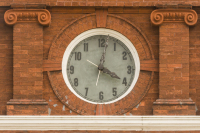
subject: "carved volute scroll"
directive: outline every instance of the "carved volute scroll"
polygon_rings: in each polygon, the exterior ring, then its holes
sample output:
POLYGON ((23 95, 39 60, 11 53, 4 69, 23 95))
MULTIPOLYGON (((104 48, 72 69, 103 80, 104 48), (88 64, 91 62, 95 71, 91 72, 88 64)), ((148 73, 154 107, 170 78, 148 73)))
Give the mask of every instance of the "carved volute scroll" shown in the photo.
POLYGON ((38 21, 41 25, 46 26, 48 26, 50 24, 51 20, 51 16, 49 11, 45 9, 11 9, 7 11, 6 11, 4 15, 4 19, 7 25, 13 25, 18 22, 36 22, 38 21))
POLYGON ((197 23, 198 17, 197 13, 193 10, 189 9, 157 9, 152 12, 150 17, 151 21, 154 25, 159 25, 163 23, 164 22, 184 22, 189 26, 195 25, 197 23))

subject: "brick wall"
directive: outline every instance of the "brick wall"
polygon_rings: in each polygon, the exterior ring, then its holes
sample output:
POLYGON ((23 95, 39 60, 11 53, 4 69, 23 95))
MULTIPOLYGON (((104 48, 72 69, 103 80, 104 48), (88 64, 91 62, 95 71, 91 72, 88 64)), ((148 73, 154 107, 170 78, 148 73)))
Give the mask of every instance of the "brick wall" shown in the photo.
MULTIPOLYGON (((44 59, 47 59, 48 53, 53 40, 56 35, 66 24, 75 20, 84 15, 95 12, 95 8, 69 8, 71 9, 60 8, 54 7, 56 8, 48 8, 51 13, 52 17, 52 21, 50 27, 45 27, 44 30, 44 59)), ((152 45, 155 58, 158 59, 158 27, 156 27, 152 26, 150 21, 149 18, 151 11, 155 8, 149 8, 133 9, 127 8, 129 9, 118 9, 110 8, 109 10, 108 8, 108 13, 113 13, 114 15, 118 15, 129 20, 135 24, 135 25, 143 30, 144 30, 145 34, 150 41, 150 42, 154 44, 152 45)), ((153 103, 158 97, 158 73, 155 73, 152 86, 151 85, 150 89, 147 94, 139 104, 129 112, 124 115, 151 115, 153 114, 152 107, 153 103)), ((76 113, 69 109, 64 105, 59 100, 54 93, 52 89, 46 72, 44 74, 44 95, 45 100, 49 102, 49 107, 51 116, 52 115, 76 115, 76 113)))
MULTIPOLYGON (((165 8, 166 4, 176 8, 184 5, 185 3, 189 8, 192 4, 194 9, 200 18, 200 2, 195 0, 190 0, 189 2, 185 0, 168 1, 164 0, 41 0, 1 0, 0 3, 0 87, 0 115, 13 114, 13 113, 29 115, 39 114, 58 115, 78 115, 78 113, 65 106, 56 95, 52 88, 47 72, 40 69, 42 66, 41 62, 37 62, 36 58, 40 60, 47 60, 50 48, 55 37, 63 27, 85 15, 95 13, 96 9, 100 7, 108 8, 108 13, 119 16, 126 19, 137 26, 145 34, 151 45, 155 60, 163 59, 160 66, 164 66, 169 61, 174 60, 174 64, 168 64, 167 68, 160 68, 160 73, 155 72, 150 88, 139 104, 126 113, 122 114, 127 116, 132 115, 153 115, 153 104, 158 98, 171 99, 175 98, 182 99, 186 98, 195 101, 195 109, 192 106, 192 110, 196 111, 196 115, 200 115, 200 87, 199 85, 200 79, 200 21, 199 20, 195 26, 188 27, 184 24, 174 24, 164 25, 164 27, 153 26, 150 19, 151 12, 157 8, 155 7, 160 5, 165 8), (38 3, 46 5, 47 10, 49 10, 52 18, 50 26, 44 27, 35 23, 28 25, 21 23, 11 27, 6 25, 3 17, 6 10, 10 9, 10 7, 21 8, 21 4, 26 7, 29 7, 29 4, 38 4, 38 3), (6 106, 9 100, 14 98, 17 99, 44 99, 45 107, 41 106, 41 100, 39 103, 40 105, 25 105, 7 106, 11 111, 6 113, 6 106), (24 63, 24 68, 20 70, 16 70, 19 63, 18 59, 13 61, 13 57, 18 58, 26 58, 27 51, 36 55, 31 58, 36 61, 31 64, 24 63), (19 45, 26 49, 24 49, 13 56, 13 44, 19 45), (30 40, 34 37, 39 41, 38 47, 42 51, 38 52, 35 46, 31 48, 32 42, 30 40), (23 85, 25 89, 21 88, 20 80, 28 80, 27 84, 23 85), (34 69, 30 70, 25 68, 28 65, 35 65, 34 69), (170 43, 176 43, 174 40, 177 40, 177 47, 171 47, 170 43), (17 30, 17 27, 25 27, 23 31, 17 30), (19 39, 21 35, 21 40, 13 43, 13 39, 19 39), (184 42, 189 42, 189 45, 185 47, 184 42), (159 47, 159 43, 164 45, 165 48, 159 47), (173 41, 170 40, 169 36, 173 36, 173 41), (166 51, 166 47, 173 50, 169 51, 166 51), (176 57, 170 60, 172 54, 176 57), (22 44, 26 41, 29 46, 22 44), (29 31, 33 31, 32 35, 29 34, 29 31), (159 54, 159 48, 163 55, 159 54), (23 37, 28 34, 29 38, 23 37), (164 60, 166 56, 169 60, 164 60), (13 76, 13 71, 17 72, 13 76), (167 83, 169 88, 165 88, 167 83), (48 108, 45 102, 48 102, 48 108), (40 32, 39 36, 35 33, 37 33, 40 32), (159 81, 161 84, 159 88, 159 81)), ((0 131, 0 133, 35 133, 40 132, 44 133, 55 132, 70 132, 79 133, 83 132, 92 133, 107 133, 105 132, 121 133, 122 131, 0 131)), ((132 133, 136 132, 145 133, 167 133, 170 131, 123 131, 125 133, 132 133)), ((199 133, 200 131, 172 131, 169 133, 199 133)), ((170 110, 184 108, 181 106, 176 106, 167 106, 165 110, 170 110)), ((178 115, 182 114, 186 115, 188 112, 179 111, 175 113, 171 111, 172 114, 178 115)), ((166 111, 166 115, 170 115, 170 113, 166 111)), ((191 107, 185 106, 186 110, 191 107)), ((147 71, 142 73, 148 75, 147 71)))
MULTIPOLYGON (((47 4, 47 8, 50 12, 52 17, 51 26, 43 28, 43 58, 44 60, 48 58, 48 53, 53 40, 62 28, 71 22, 87 14, 95 13, 95 6, 102 6, 106 7, 109 6, 108 13, 112 14, 117 15, 126 19, 133 23, 142 30, 151 44, 155 59, 159 59, 159 27, 153 26, 149 18, 152 11, 156 8, 151 6, 162 4, 159 1, 135 1, 127 0, 119 1, 121 0, 103 1, 96 1, 90 0, 80 1, 48 0, 43 0, 42 3, 47 4), (75 6, 73 7, 65 8, 60 6, 75 6), (58 6, 56 7, 50 7, 52 6, 58 6), (129 6, 135 6, 133 8, 129 6), (149 7, 142 7, 147 6, 149 7)), ((13 53, 12 47, 13 41, 13 28, 5 25, 3 17, 4 12, 10 8, 2 7, 0 9, 0 37, 1 35, 0 42, 1 47, 0 50, 0 72, 1 76, 0 81, 1 90, 0 97, 0 114, 5 116, 6 112, 6 104, 9 100, 13 98, 13 74, 12 76, 13 70, 13 53)), ((185 93, 190 95, 186 98, 191 98, 196 104, 197 115, 200 115, 199 107, 200 109, 200 89, 198 84, 200 79, 200 72, 199 68, 200 58, 199 52, 200 46, 200 42, 199 38, 200 34, 199 30, 200 28, 200 21, 194 26, 189 28, 189 48, 189 71, 187 70, 187 75, 189 72, 189 89, 185 93)), ((40 93, 40 98, 44 98, 48 102, 49 106, 49 114, 54 115, 77 115, 77 114, 62 104, 53 91, 48 78, 47 72, 43 72, 43 94, 40 93)), ((153 113, 152 109, 153 103, 159 96, 159 73, 156 72, 151 86, 148 92, 139 104, 126 114, 124 115, 152 115, 153 113)), ((27 4, 33 3, 33 1, 19 0, 20 1, 7 0, 3 0, 0 2, 0 6, 9 6, 13 3, 16 8, 16 4, 27 4)), ((199 2, 195 3, 196 1, 185 2, 183 1, 170 1, 171 5, 179 3, 180 5, 184 3, 187 4, 192 4, 196 6, 200 5, 199 2)), ((34 92, 28 92, 25 97, 33 96, 34 92)), ((198 13, 200 13, 199 7, 194 7, 194 10, 198 13)), ((18 94, 14 92, 16 98, 20 98, 18 94)), ((34 1, 34 3, 39 3, 42 1, 34 1)), ((39 25, 35 25, 34 29, 39 25)), ((167 3, 163 2, 164 6, 167 3)), ((176 56, 179 56, 178 51, 176 56)), ((19 34, 21 33, 19 30, 19 34)), ((188 69, 188 63, 187 66, 188 69)))
MULTIPOLYGON (((5 25, 3 18, 3 13, 9 8, 3 8, 2 6, 0 14, 1 16, 0 21, 1 35, 0 44, 2 45, 1 50, 1 67, 0 71, 2 75, 0 83, 2 87, 1 92, 1 103, 0 114, 5 116, 6 112, 6 104, 12 97, 12 64, 12 44, 13 28, 5 25)), ((64 26, 82 16, 88 14, 96 12, 94 7, 76 7, 72 8, 50 7, 48 9, 51 13, 52 17, 52 21, 50 27, 44 27, 44 38, 43 50, 44 54, 43 59, 47 59, 48 54, 52 41, 56 35, 64 26)), ((151 44, 154 53, 155 59, 158 59, 159 53, 158 54, 159 48, 159 37, 159 28, 151 24, 149 17, 151 12, 155 9, 154 7, 146 8, 117 8, 108 8, 108 12, 122 17, 127 19, 133 23, 141 29, 147 37, 151 44)), ((189 71, 190 75, 189 80, 190 83, 189 88, 189 96, 196 104, 196 109, 200 108, 200 104, 199 99, 200 95, 199 90, 199 65, 200 60, 199 59, 199 41, 200 43, 199 36, 199 22, 194 26, 189 28, 190 44, 189 48, 190 60, 190 67, 189 71)), ((56 96, 53 91, 51 87, 50 83, 48 79, 47 72, 44 72, 43 83, 43 98, 48 102, 50 111, 49 114, 54 115, 77 115, 76 113, 69 109, 64 105, 60 101, 56 96)), ((159 93, 158 84, 159 73, 155 73, 154 79, 152 84, 147 94, 137 106, 124 115, 152 115, 153 113, 152 109, 153 103, 158 97, 159 93)), ((195 10, 199 13, 199 10, 196 6, 195 10)), ((197 115, 200 113, 197 109, 197 115)))
POLYGON ((190 1, 184 0, 1 0, 0 5, 1 6, 9 6, 13 4, 27 4, 40 3, 45 4, 49 6, 106 6, 124 6, 128 7, 133 6, 153 6, 162 4, 167 5, 174 5, 181 4, 179 5, 186 4, 195 6, 199 6, 200 4, 198 0, 188 0, 190 1))
POLYGON ((160 96, 158 96, 162 99, 188 99, 189 97, 189 45, 189 27, 183 23, 179 24, 179 23, 174 24, 172 23, 169 24, 167 23, 160 26, 160 52, 161 52, 159 57, 161 61, 160 62, 160 76, 159 80, 160 84, 160 96))
POLYGON ((4 14, 5 11, 9 9, 10 8, 2 7, 0 9, 0 63, 0 87, 1 85, 0 94, 0 113, 1 115, 5 115, 6 113, 6 104, 11 98, 12 100, 13 94, 12 88, 13 86, 13 67, 12 69, 13 63, 13 28, 6 25, 3 18, 4 14))
MULTIPOLYGON (((192 27, 190 27, 189 32, 189 51, 189 62, 190 60, 189 67, 189 96, 195 103, 196 101, 196 115, 200 115, 200 88, 199 84, 200 80, 200 66, 199 68, 200 62, 200 21, 198 21, 196 25, 192 27)), ((199 15, 200 11, 199 8, 194 8, 194 9, 198 14, 199 18, 200 17, 199 15)))

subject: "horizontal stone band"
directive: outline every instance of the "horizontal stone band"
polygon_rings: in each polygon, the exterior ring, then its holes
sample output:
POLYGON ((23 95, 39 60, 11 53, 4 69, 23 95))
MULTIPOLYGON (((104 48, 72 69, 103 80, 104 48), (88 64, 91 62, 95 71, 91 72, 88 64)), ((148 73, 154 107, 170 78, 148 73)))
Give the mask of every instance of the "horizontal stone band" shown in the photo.
POLYGON ((181 130, 189 131, 200 130, 200 117, 198 116, 0 116, 0 130, 95 130, 99 131, 106 130, 131 131, 137 130, 138 131, 183 131, 181 130))

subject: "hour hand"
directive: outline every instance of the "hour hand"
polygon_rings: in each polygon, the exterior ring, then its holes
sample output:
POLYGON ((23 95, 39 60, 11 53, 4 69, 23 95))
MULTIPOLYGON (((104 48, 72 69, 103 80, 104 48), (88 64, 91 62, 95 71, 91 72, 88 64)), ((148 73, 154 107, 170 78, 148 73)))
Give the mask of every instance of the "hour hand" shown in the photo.
POLYGON ((107 74, 111 76, 113 78, 121 79, 113 72, 112 72, 105 67, 104 67, 102 71, 102 72, 107 74))

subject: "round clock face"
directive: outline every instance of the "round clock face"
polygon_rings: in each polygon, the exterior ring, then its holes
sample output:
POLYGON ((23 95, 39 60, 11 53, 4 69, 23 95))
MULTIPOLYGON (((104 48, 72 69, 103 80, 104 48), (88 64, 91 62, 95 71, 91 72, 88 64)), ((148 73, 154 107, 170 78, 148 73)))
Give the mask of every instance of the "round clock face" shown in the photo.
POLYGON ((132 43, 127 39, 119 33, 114 31, 105 29, 100 29, 96 29, 96 33, 95 30, 91 30, 78 36, 78 40, 76 37, 70 44, 66 50, 63 59, 62 70, 65 81, 70 90, 77 96, 83 100, 92 103, 109 103, 114 102, 122 98, 128 94, 133 88, 137 80, 139 73, 139 69, 138 65, 139 63, 139 59, 132 43), (108 39, 108 46, 105 50, 105 46, 108 39), (105 31, 105 30, 107 31, 107 35, 105 31), (109 33, 109 38, 107 37, 109 33))

